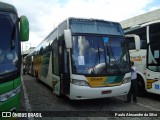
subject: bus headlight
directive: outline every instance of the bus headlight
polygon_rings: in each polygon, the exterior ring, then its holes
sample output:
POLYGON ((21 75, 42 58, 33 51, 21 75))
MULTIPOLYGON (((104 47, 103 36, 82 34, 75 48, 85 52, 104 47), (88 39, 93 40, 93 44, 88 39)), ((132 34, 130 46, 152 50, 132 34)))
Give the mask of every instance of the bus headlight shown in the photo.
POLYGON ((16 88, 11 91, 8 92, 1 95, 0 96, 0 100, 1 102, 5 101, 14 96, 20 92, 20 86, 16 88))
POLYGON ((87 81, 83 80, 80 80, 72 79, 71 83, 76 84, 74 85, 84 86, 88 86, 88 85, 87 81))
POLYGON ((127 77, 123 79, 123 84, 127 83, 131 81, 131 77, 127 77))

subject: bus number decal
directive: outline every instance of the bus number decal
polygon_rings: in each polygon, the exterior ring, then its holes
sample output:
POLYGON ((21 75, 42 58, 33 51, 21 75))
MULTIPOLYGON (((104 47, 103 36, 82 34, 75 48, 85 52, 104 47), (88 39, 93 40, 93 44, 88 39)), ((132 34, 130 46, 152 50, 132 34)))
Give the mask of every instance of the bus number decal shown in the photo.
POLYGON ((148 79, 147 82, 147 89, 151 89, 152 87, 152 83, 156 82, 158 80, 152 80, 148 79))
POLYGON ((159 84, 155 84, 155 88, 156 90, 160 90, 160 85, 159 84))
POLYGON ((86 77, 88 81, 90 86, 95 87, 101 86, 105 86, 104 82, 107 80, 107 77, 86 77))

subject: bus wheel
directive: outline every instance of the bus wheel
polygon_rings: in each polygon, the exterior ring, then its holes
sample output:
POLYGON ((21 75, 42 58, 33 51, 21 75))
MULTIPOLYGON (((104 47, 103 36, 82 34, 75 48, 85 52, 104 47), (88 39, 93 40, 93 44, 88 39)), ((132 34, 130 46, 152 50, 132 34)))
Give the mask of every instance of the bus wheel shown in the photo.
POLYGON ((143 78, 139 75, 137 77, 138 90, 137 91, 138 96, 144 96, 146 92, 145 87, 145 86, 143 78))

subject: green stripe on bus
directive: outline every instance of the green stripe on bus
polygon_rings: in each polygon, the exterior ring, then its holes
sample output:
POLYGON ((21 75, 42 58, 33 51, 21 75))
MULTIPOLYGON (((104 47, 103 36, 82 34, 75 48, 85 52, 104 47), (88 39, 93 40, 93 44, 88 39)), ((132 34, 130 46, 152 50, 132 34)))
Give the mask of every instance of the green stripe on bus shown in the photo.
POLYGON ((5 83, 0 84, 0 94, 3 94, 12 90, 17 87, 21 85, 21 78, 20 77, 16 79, 5 83))

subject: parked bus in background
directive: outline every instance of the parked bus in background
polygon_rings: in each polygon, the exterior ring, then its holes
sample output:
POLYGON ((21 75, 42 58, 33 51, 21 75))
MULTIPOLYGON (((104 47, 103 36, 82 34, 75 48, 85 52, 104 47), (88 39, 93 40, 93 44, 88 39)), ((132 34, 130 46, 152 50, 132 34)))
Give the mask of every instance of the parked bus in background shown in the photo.
POLYGON ((144 24, 138 25, 136 27, 132 27, 127 29, 125 29, 125 34, 136 34, 136 36, 140 38, 140 49, 139 51, 135 50, 135 41, 134 37, 128 36, 128 44, 130 52, 130 57, 132 61, 134 61, 136 66, 138 70, 138 93, 143 95, 146 91, 151 93, 160 94, 160 73, 159 75, 160 69, 160 27, 160 20, 156 21, 149 22, 144 24))
POLYGON ((16 111, 19 109, 20 101, 20 97, 21 77, 21 61, 22 63, 21 56, 21 50, 20 41, 27 41, 29 37, 29 24, 27 18, 24 16, 18 17, 16 8, 13 6, 9 4, 0 2, 0 110, 1 112, 6 111, 16 111))
POLYGON ((126 44, 125 40, 124 33, 119 23, 106 21, 102 20, 93 19, 89 19, 69 18, 63 22, 48 35, 35 49, 33 53, 33 65, 34 75, 37 79, 42 81, 51 87, 56 95, 64 95, 70 98, 75 100, 88 99, 101 98, 122 95, 128 93, 130 86, 131 75, 130 70, 130 64, 129 53, 126 44))

